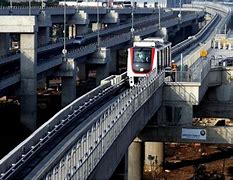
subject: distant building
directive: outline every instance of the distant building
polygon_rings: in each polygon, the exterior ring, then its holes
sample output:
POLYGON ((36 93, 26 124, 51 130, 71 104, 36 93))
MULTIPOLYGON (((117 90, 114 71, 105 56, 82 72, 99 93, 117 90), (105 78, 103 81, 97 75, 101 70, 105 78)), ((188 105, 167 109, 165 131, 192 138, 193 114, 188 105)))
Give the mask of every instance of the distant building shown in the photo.
POLYGON ((167 8, 179 7, 180 3, 180 1, 181 1, 181 4, 187 4, 191 3, 191 0, 159 0, 155 0, 155 2, 157 2, 160 7, 167 8))

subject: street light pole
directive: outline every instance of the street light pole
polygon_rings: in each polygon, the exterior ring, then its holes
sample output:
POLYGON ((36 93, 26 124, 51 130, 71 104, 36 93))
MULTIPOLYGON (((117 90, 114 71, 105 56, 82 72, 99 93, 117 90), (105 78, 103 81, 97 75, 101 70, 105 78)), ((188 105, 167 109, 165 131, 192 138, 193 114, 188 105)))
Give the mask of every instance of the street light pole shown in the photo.
POLYGON ((159 20, 158 25, 159 23, 159 29, 161 29, 161 14, 160 5, 158 5, 159 15, 159 20))
POLYGON ((132 22, 131 27, 131 31, 132 41, 134 38, 134 1, 132 1, 132 5, 131 18, 131 24, 132 22))
POLYGON ((31 16, 31 0, 29 0, 29 16, 31 16))
POLYGON ((44 0, 41 0, 41 5, 42 11, 45 7, 45 5, 44 0))
POLYGON ((180 21, 182 16, 181 13, 181 7, 182 3, 181 5, 182 0, 180 0, 179 5, 180 5, 179 8, 179 15, 180 21))
POLYGON ((78 12, 78 0, 76 0, 76 9, 78 12))
POLYGON ((62 60, 66 61, 66 56, 67 52, 66 45, 66 0, 64 0, 64 23, 63 27, 64 25, 63 32, 63 36, 64 34, 63 39, 64 37, 63 42, 64 42, 63 45, 63 51, 62 49, 63 57, 64 59, 62 60))
POLYGON ((10 0, 10 8, 12 12, 12 0, 10 0))
POLYGON ((97 49, 99 50, 100 43, 99 32, 99 0, 97 0, 97 49))

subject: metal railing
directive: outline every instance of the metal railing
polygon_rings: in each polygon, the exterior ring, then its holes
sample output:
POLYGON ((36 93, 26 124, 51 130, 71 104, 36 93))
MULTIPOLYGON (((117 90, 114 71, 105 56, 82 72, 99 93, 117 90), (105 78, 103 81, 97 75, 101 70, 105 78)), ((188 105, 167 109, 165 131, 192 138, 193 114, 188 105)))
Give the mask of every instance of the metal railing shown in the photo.
POLYGON ((121 132, 129 121, 133 115, 153 94, 164 82, 164 72, 157 76, 152 75, 142 79, 136 86, 123 92, 115 101, 105 109, 95 118, 90 122, 83 127, 76 136, 77 137, 71 138, 73 142, 69 145, 69 149, 64 148, 62 153, 63 155, 57 163, 49 170, 38 172, 39 176, 34 177, 39 178, 51 179, 55 178, 62 179, 69 179, 73 178, 78 179, 87 179, 90 174, 94 169, 105 153, 121 132))

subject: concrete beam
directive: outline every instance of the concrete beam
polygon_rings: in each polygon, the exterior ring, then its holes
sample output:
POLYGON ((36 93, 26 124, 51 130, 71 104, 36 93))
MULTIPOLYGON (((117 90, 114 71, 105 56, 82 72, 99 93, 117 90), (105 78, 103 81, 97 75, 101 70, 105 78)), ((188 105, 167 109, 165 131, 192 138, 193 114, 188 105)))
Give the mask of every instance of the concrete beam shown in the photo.
POLYGON ((211 118, 233 118, 233 110, 232 112, 233 106, 233 102, 228 102, 210 101, 203 101, 200 105, 196 106, 194 106, 193 111, 194 117, 211 118))
POLYGON ((0 33, 33 33, 38 31, 37 20, 36 21, 36 16, 0 16, 0 33))
POLYGON ((208 127, 204 126, 200 127, 190 126, 186 127, 178 126, 163 126, 165 127, 157 126, 146 126, 140 133, 138 137, 143 141, 150 141, 156 142, 158 141, 163 142, 167 142, 188 143, 205 143, 226 144, 233 144, 233 127, 226 126, 222 127, 208 127), (185 136, 182 137, 182 129, 187 129, 189 133, 190 138, 189 139, 185 136), (200 131, 205 132, 206 137, 198 134, 197 132, 202 132, 200 131), (196 131, 195 132, 194 134, 192 130, 196 131))

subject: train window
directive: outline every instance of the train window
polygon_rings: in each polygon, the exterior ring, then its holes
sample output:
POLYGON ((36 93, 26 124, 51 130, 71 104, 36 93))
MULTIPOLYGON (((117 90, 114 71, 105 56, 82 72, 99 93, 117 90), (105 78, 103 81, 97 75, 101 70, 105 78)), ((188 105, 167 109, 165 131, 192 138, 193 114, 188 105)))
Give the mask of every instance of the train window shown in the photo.
POLYGON ((167 48, 164 48, 164 67, 167 67, 167 48))
POLYGON ((159 56, 158 59, 158 72, 162 71, 161 70, 162 62, 161 64, 162 55, 162 51, 160 51, 162 50, 158 51, 159 56))
POLYGON ((163 52, 164 51, 160 50, 160 60, 159 64, 160 62, 159 71, 163 70, 162 69, 162 65, 163 57, 163 52))
POLYGON ((161 52, 157 51, 157 69, 159 69, 159 63, 160 53, 161 52))
POLYGON ((171 55, 170 52, 171 54, 170 50, 170 46, 168 46, 168 67, 170 64, 171 59, 171 55))
POLYGON ((149 48, 134 48, 134 63, 150 63, 151 61, 151 49, 149 48))

